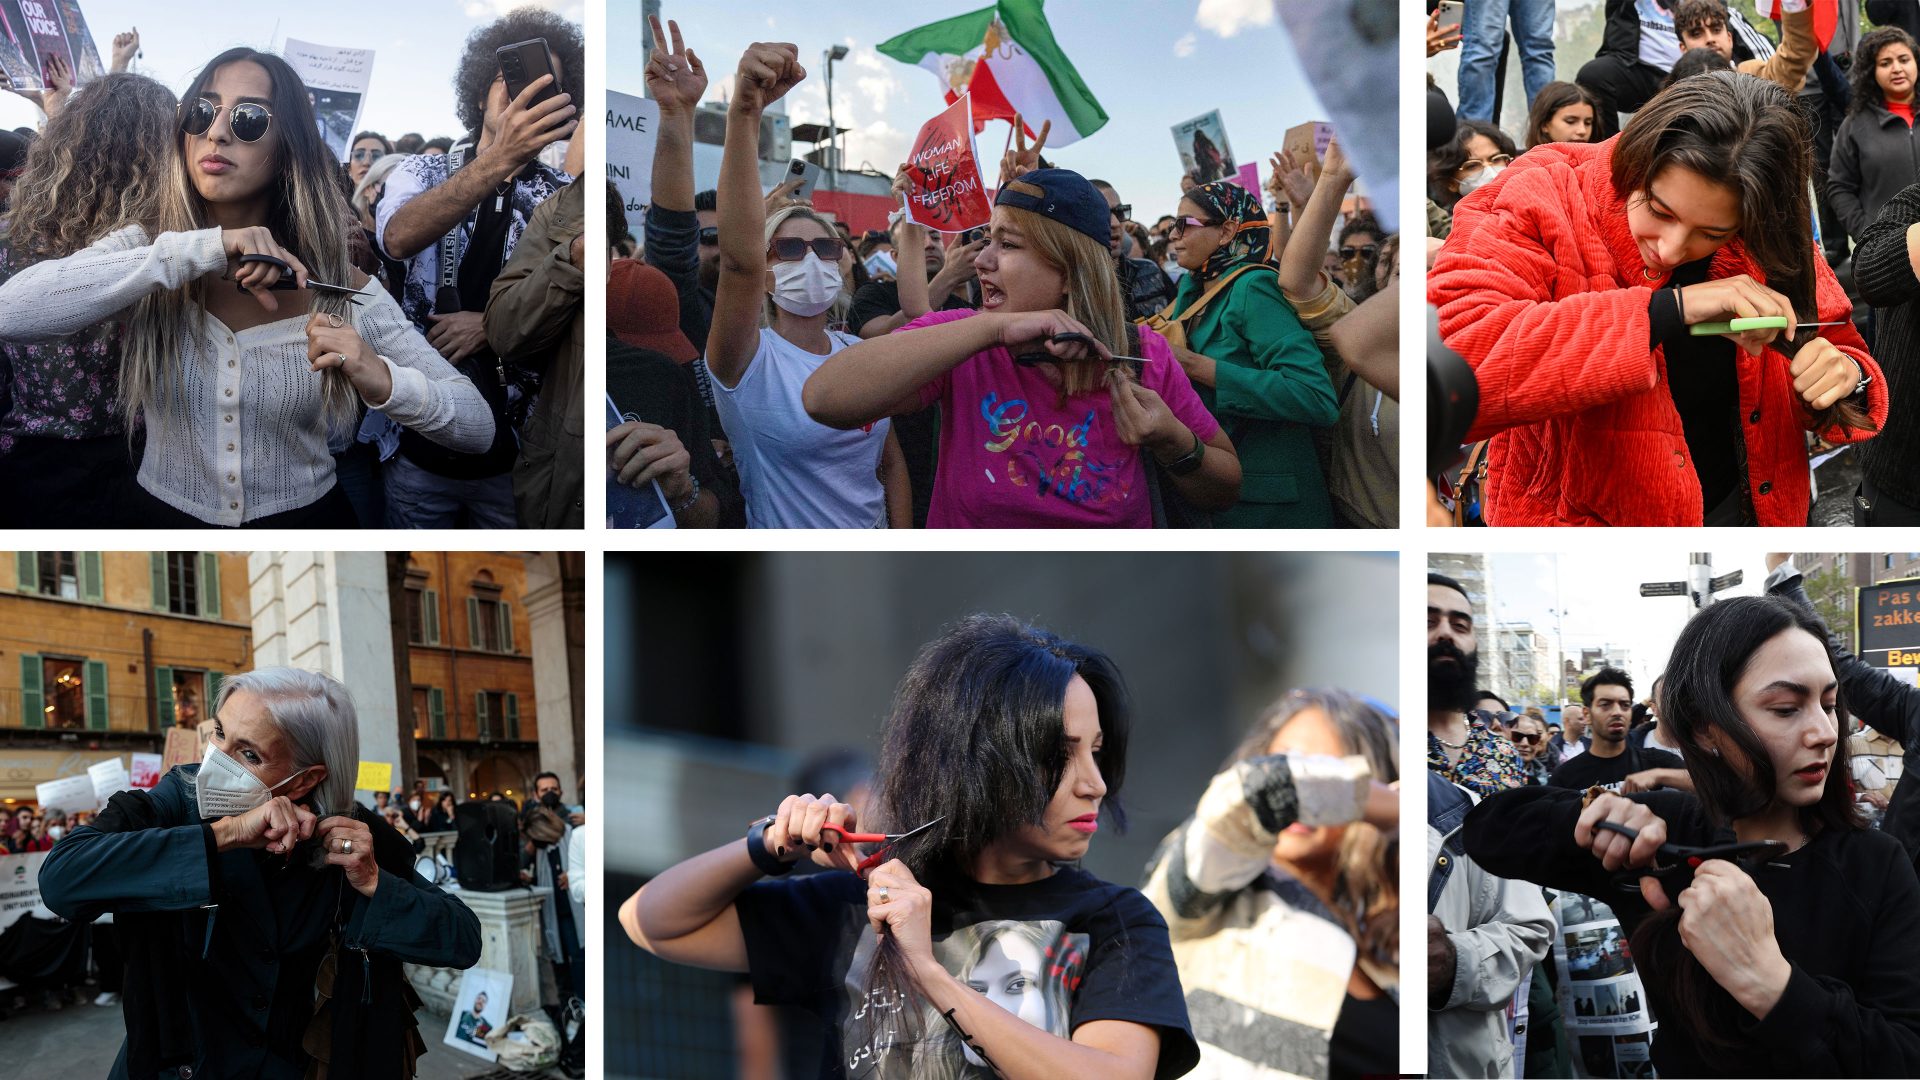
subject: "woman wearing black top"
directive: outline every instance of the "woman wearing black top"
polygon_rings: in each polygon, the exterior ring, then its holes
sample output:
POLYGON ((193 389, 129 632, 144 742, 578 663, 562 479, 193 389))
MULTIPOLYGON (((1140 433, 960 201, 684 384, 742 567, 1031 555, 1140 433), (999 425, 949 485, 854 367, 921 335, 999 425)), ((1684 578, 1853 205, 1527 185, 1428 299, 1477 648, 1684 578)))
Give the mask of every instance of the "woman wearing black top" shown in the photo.
POLYGON ((1104 809, 1117 825, 1128 728, 1126 690, 1107 656, 1008 617, 975 615, 927 644, 902 680, 888 721, 867 820, 830 794, 789 796, 747 835, 673 867, 647 883, 620 908, 621 923, 636 944, 676 963, 751 973, 756 1002, 796 1005, 817 1014, 830 1030, 820 1075, 856 1077, 1174 1077, 1198 1062, 1164 921, 1137 890, 1103 882, 1069 864, 1085 856, 1104 809), (913 837, 869 853, 843 840, 847 831, 903 833, 932 823, 913 837), (803 856, 833 871, 773 882, 803 856), (858 866, 871 853, 884 860, 861 881, 858 866))
POLYGON ((455 829, 455 816, 456 800, 452 791, 443 791, 438 796, 434 807, 427 819, 425 831, 430 832, 450 831, 455 829))
POLYGON ((1817 621, 1776 597, 1741 597, 1717 603, 1696 616, 1681 633, 1665 673, 1662 724, 1670 724, 1699 793, 1599 794, 1584 806, 1581 791, 1529 787, 1491 797, 1470 813, 1464 830, 1468 853, 1488 872, 1609 899, 1625 927, 1660 1024, 1651 1059, 1661 1076, 1920 1076, 1920 883, 1897 840, 1865 827, 1851 800, 1842 708, 1831 655, 1817 621), (1655 857, 1661 844, 1702 845, 1777 840, 1787 852, 1759 865, 1708 858, 1690 871, 1686 860, 1655 857), (1616 888, 1617 872, 1645 869, 1636 892, 1616 888), (1594 826, 1611 821, 1639 831, 1635 839, 1594 826), (1650 876, 1677 860, 1678 870, 1650 876))

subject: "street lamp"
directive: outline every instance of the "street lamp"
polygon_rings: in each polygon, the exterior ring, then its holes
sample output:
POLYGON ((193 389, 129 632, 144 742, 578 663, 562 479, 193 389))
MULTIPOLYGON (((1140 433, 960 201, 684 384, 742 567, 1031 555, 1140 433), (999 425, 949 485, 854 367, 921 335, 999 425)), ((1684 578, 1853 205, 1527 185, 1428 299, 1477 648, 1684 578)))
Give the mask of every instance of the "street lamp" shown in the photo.
POLYGON ((830 173, 830 190, 837 191, 837 178, 839 153, 837 143, 838 131, 834 116, 833 97, 833 62, 844 59, 849 53, 845 45, 837 44, 824 52, 827 75, 827 94, 829 109, 830 173))

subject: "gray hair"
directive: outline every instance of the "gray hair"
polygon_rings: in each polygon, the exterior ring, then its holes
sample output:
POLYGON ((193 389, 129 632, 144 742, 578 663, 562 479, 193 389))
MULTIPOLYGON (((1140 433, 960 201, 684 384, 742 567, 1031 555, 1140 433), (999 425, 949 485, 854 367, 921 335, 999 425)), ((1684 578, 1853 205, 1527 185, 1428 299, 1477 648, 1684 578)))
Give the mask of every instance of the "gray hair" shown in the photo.
POLYGON ((288 740, 298 766, 326 765, 328 777, 310 793, 314 809, 320 817, 349 811, 357 778, 360 753, 356 710, 348 690, 336 680, 319 672, 287 667, 269 667, 229 677, 222 682, 214 708, 216 713, 233 694, 244 691, 260 698, 270 719, 288 740))

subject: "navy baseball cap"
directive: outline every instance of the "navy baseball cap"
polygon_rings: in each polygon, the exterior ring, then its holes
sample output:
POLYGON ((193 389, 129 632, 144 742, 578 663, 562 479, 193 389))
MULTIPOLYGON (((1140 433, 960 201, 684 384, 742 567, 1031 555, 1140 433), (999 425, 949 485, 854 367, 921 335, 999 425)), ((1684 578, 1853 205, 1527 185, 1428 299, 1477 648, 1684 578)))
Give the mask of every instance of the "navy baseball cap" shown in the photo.
POLYGON ((1110 241, 1110 211, 1104 197, 1087 179, 1072 171, 1058 168, 1046 168, 1027 173, 1001 187, 996 196, 995 205, 1004 205, 1038 214, 1063 224, 1098 241, 1104 248, 1110 241))

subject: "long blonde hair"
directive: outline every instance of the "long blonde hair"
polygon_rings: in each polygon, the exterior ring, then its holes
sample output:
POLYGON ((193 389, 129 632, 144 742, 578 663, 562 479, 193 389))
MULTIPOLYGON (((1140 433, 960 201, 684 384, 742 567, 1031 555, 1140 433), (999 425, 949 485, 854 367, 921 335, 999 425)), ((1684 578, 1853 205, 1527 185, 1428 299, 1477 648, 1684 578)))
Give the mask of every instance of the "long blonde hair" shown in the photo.
POLYGON ((114 72, 76 91, 64 109, 57 111, 31 147, 12 201, 12 221, 8 242, 22 259, 62 258, 128 225, 139 225, 150 234, 189 227, 186 205, 174 183, 175 98, 163 85, 145 76, 114 72))
MULTIPOLYGON (((230 63, 253 62, 267 71, 272 87, 270 107, 278 181, 271 193, 266 223, 275 240, 299 258, 314 279, 343 284, 351 279, 346 223, 355 220, 347 203, 338 162, 318 134, 306 87, 289 65, 277 56, 242 47, 224 51, 203 68, 181 99, 190 102, 202 95, 217 71, 230 63)), ((208 282, 204 277, 181 289, 150 294, 134 306, 123 351, 121 409, 130 434, 149 405, 162 430, 148 430, 148 441, 166 437, 191 412, 176 370, 181 352, 177 339, 182 332, 198 332, 201 326, 189 318, 189 303, 203 306, 208 282)), ((334 366, 323 373, 321 391, 323 423, 330 434, 349 430, 358 418, 359 399, 343 369, 334 366)), ((186 135, 176 127, 173 184, 187 217, 185 230, 209 229, 206 202, 193 187, 184 149, 186 135)), ((309 296, 312 312, 350 316, 350 300, 316 291, 309 296)))
MULTIPOLYGON (((1006 214, 1035 253, 1066 277, 1065 312, 1085 326, 1115 355, 1129 354, 1126 311, 1111 253, 1104 241, 1097 241, 1076 229, 1036 213, 1011 206, 1000 206, 995 209, 1006 214)), ((1096 363, 1060 364, 1063 398, 1085 393, 1100 387, 1106 374, 1096 363)), ((1024 186, 1041 195, 1041 189, 1015 180, 1008 185, 1017 190, 1024 186)))

